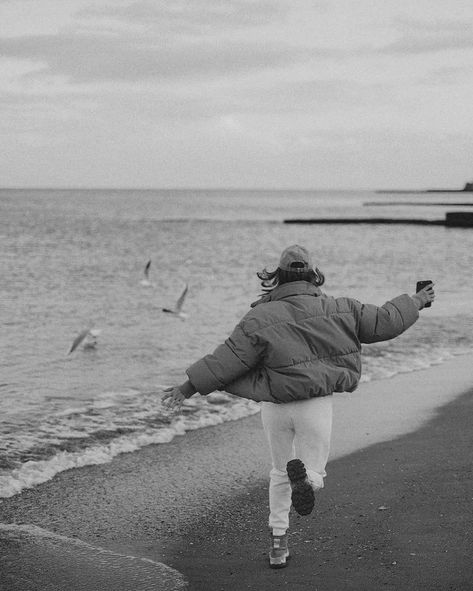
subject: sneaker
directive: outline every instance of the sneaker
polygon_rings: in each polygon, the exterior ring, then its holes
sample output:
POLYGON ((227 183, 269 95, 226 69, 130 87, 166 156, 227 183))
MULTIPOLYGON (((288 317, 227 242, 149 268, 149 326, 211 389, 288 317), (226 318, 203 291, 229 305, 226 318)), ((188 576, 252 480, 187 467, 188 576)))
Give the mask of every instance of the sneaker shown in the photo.
POLYGON ((285 535, 279 536, 272 535, 271 547, 269 557, 270 568, 283 568, 287 566, 287 561, 289 558, 289 554, 287 538, 287 534, 283 534, 285 535))
POLYGON ((300 515, 307 515, 311 513, 314 507, 315 499, 314 490, 308 479, 304 463, 299 459, 295 459, 287 462, 287 471, 292 491, 291 500, 295 511, 300 515))

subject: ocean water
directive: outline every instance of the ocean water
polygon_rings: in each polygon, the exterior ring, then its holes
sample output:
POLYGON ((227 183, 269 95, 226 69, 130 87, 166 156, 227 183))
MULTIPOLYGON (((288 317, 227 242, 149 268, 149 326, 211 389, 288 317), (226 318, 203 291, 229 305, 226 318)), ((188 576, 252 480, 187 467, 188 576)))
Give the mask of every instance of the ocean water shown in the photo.
POLYGON ((445 212, 469 208, 452 204, 467 200, 468 194, 376 194, 371 192, 180 190, 0 190, 1 304, 2 326, 0 341, 0 497, 8 497, 53 477, 62 470, 109 461, 115 456, 151 444, 164 443, 193 429, 236 419, 260 411, 256 403, 221 393, 189 399, 179 417, 166 412, 161 405, 162 388, 183 381, 186 367, 223 341, 261 291, 255 271, 276 266, 281 249, 294 242, 308 246, 326 277, 325 292, 335 296, 346 295, 380 305, 398 293, 413 293, 417 279, 433 279, 438 296, 432 308, 423 312, 415 326, 394 341, 364 347, 364 380, 383 380, 397 374, 424 368, 472 350, 473 230, 435 226, 387 225, 284 225, 285 218, 316 217, 409 217, 443 219, 445 212), (73 339, 86 327, 100 330, 96 348, 79 347, 68 355, 73 339), (162 312, 162 307, 172 307, 187 282, 189 290, 184 306, 185 320, 162 312), (143 284, 145 263, 151 259, 149 285, 143 284))

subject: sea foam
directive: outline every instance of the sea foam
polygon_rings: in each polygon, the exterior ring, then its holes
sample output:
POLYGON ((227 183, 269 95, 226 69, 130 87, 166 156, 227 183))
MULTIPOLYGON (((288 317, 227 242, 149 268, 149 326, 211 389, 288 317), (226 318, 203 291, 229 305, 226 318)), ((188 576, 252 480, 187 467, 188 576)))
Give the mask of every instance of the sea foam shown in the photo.
POLYGON ((77 451, 60 451, 51 457, 39 460, 30 460, 11 470, 0 473, 0 497, 4 498, 13 496, 26 489, 50 480, 57 474, 66 470, 91 465, 108 463, 119 454, 133 452, 149 445, 166 443, 171 441, 174 437, 183 435, 188 431, 219 424, 225 422, 239 419, 259 412, 259 406, 253 401, 242 399, 236 399, 232 404, 228 404, 231 397, 224 393, 216 393, 209 396, 207 400, 199 396, 185 402, 182 414, 175 417, 168 424, 157 429, 148 429, 144 431, 124 434, 114 438, 110 441, 89 446, 77 451))

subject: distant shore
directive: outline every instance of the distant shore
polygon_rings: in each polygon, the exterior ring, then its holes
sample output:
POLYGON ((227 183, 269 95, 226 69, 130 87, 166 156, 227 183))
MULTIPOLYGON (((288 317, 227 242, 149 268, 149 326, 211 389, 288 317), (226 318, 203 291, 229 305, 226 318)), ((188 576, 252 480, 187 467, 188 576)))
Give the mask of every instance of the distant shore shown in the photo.
POLYGON ((390 189, 376 190, 375 193, 397 193, 406 194, 413 193, 417 194, 434 193, 473 193, 473 183, 466 183, 462 189, 453 189, 449 188, 443 189, 435 189, 413 190, 406 190, 390 189))
POLYGON ((376 190, 375 193, 382 194, 421 194, 442 193, 473 193, 473 191, 461 189, 437 189, 415 190, 391 190, 388 189, 384 190, 376 190))
POLYGON ((462 206, 469 207, 473 206, 473 200, 469 202, 444 202, 428 201, 430 202, 422 201, 374 201, 364 202, 362 206, 412 206, 416 207, 418 206, 427 207, 431 206, 436 207, 460 207, 462 206))

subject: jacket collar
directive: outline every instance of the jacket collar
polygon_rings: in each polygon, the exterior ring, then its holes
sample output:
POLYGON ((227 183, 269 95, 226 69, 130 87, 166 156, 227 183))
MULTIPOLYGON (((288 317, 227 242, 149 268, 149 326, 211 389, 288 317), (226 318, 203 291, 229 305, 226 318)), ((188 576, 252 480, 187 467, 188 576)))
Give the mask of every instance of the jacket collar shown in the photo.
POLYGON ((278 301, 290 297, 300 295, 308 295, 316 297, 322 295, 320 288, 306 281, 294 281, 296 282, 291 282, 280 285, 267 294, 263 295, 260 299, 252 303, 251 308, 262 303, 266 303, 272 301, 278 301))

